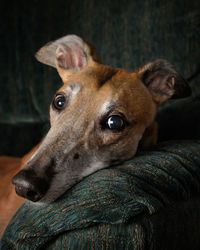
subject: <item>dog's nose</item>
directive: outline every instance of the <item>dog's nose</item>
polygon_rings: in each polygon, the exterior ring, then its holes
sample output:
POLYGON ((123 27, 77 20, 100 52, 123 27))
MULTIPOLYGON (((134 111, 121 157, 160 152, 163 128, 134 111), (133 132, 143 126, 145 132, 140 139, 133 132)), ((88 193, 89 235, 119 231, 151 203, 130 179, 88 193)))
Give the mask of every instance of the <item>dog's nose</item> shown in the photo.
POLYGON ((14 176, 12 182, 15 186, 16 193, 20 196, 24 197, 25 198, 34 202, 38 201, 43 197, 46 192, 48 188, 47 182, 43 179, 37 177, 35 173, 31 170, 23 170, 18 173, 18 174, 14 176))

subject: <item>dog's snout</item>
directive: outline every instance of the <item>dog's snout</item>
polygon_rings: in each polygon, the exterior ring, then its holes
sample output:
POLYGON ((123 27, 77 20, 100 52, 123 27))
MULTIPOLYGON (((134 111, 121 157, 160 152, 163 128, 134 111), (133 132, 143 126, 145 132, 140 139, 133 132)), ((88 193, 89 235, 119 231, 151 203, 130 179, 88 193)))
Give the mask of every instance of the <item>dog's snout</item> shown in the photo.
POLYGON ((33 171, 29 170, 23 170, 18 173, 18 174, 14 176, 12 182, 15 186, 16 193, 20 196, 24 197, 25 198, 34 202, 39 201, 45 194, 48 188, 48 184, 46 180, 38 177, 36 175, 33 171))

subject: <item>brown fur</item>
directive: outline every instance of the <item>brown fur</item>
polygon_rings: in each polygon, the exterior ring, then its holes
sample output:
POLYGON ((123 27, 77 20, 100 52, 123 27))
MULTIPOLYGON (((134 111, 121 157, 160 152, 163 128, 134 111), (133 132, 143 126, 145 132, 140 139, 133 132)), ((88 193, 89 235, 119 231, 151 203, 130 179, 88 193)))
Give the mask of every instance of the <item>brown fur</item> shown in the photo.
POLYGON ((102 168, 106 167, 113 162, 126 160, 134 156, 139 145, 148 146, 157 143, 157 125, 154 120, 156 115, 157 107, 173 96, 185 96, 190 92, 187 84, 169 63, 164 60, 158 60, 147 64, 134 72, 129 72, 125 70, 114 68, 101 64, 94 47, 74 35, 61 38, 42 47, 36 55, 37 59, 41 62, 56 68, 64 84, 56 93, 63 93, 67 98, 66 108, 59 112, 51 105, 50 114, 51 129, 41 144, 35 147, 31 152, 21 159, 4 157, 0 157, 0 191, 0 229, 1 235, 12 216, 25 200, 16 195, 11 180, 16 173, 21 170, 13 179, 19 194, 25 197, 27 189, 21 186, 20 178, 29 178, 24 181, 31 181, 35 178, 47 180, 53 183, 47 187, 48 191, 39 198, 44 202, 51 202, 82 178, 102 168), (106 114, 108 108, 109 116, 122 114, 129 123, 122 131, 113 132, 108 129, 101 129, 102 116, 106 114), (65 189, 58 185, 62 183, 61 179, 65 181, 64 185, 65 189), (30 177, 30 172, 34 174, 34 178, 30 177), (54 174, 46 174, 47 170, 54 174), (77 93, 72 90, 77 87, 77 93), (66 173, 67 178, 63 179, 66 173))

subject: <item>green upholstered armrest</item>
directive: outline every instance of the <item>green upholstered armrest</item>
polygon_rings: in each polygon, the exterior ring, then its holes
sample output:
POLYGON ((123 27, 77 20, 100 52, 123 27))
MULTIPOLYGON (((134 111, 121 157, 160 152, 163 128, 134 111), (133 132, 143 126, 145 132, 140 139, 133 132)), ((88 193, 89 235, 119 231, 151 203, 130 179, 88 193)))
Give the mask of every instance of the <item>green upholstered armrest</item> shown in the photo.
POLYGON ((177 244, 184 245, 193 241, 194 250, 196 246, 200 247, 199 239, 200 229, 200 200, 199 196, 200 188, 200 141, 195 140, 178 142, 173 141, 160 144, 138 153, 136 157, 119 166, 115 166, 101 170, 87 177, 72 188, 55 202, 47 206, 36 205, 27 201, 17 212, 10 223, 1 241, 2 249, 39 249, 45 247, 45 249, 138 249, 166 249, 177 249, 177 244), (193 224, 191 235, 184 229, 193 224), (180 236, 184 240, 180 244, 180 236))

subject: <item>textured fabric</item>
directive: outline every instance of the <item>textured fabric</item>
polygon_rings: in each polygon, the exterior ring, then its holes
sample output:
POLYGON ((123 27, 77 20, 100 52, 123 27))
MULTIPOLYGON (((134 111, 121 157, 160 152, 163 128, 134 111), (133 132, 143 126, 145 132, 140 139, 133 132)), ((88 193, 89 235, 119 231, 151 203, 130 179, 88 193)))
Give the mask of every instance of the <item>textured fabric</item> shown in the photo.
MULTIPOLYGON (((116 1, 106 0, 97 1, 93 0, 62 0, 58 1, 52 0, 37 0, 31 1, 1 0, 0 16, 1 20, 0 39, 1 54, 0 59, 0 88, 2 94, 0 100, 0 154, 20 156, 26 153, 41 139, 43 132, 43 124, 49 121, 49 105, 57 89, 61 87, 61 81, 56 70, 38 63, 33 56, 37 50, 46 43, 68 34, 77 34, 96 46, 103 63, 116 67, 121 67, 131 71, 144 64, 157 58, 163 58, 169 60, 186 79, 195 73, 199 68, 200 51, 199 47, 200 41, 200 0, 177 0, 169 1, 147 0, 138 1, 134 0, 120 0, 116 1)), ((190 108, 188 120, 182 111, 173 116, 167 110, 167 123, 171 125, 174 118, 179 117, 178 124, 183 120, 182 125, 175 129, 172 137, 164 138, 183 139, 200 139, 199 131, 193 129, 193 125, 188 122, 192 118, 195 122, 195 126, 200 127, 200 121, 196 115, 200 105, 194 109, 190 108)), ((190 83, 193 88, 193 95, 200 95, 200 74, 190 83)), ((177 124, 174 121, 173 126, 177 124)))
POLYGON ((140 153, 132 160, 126 162, 122 165, 101 170, 89 176, 73 187, 55 202, 47 206, 37 206, 30 202, 26 202, 18 211, 7 228, 1 243, 1 249, 100 249, 184 249, 192 244, 192 249, 200 249, 200 201, 199 197, 200 187, 200 141, 173 142, 158 145, 140 153))

